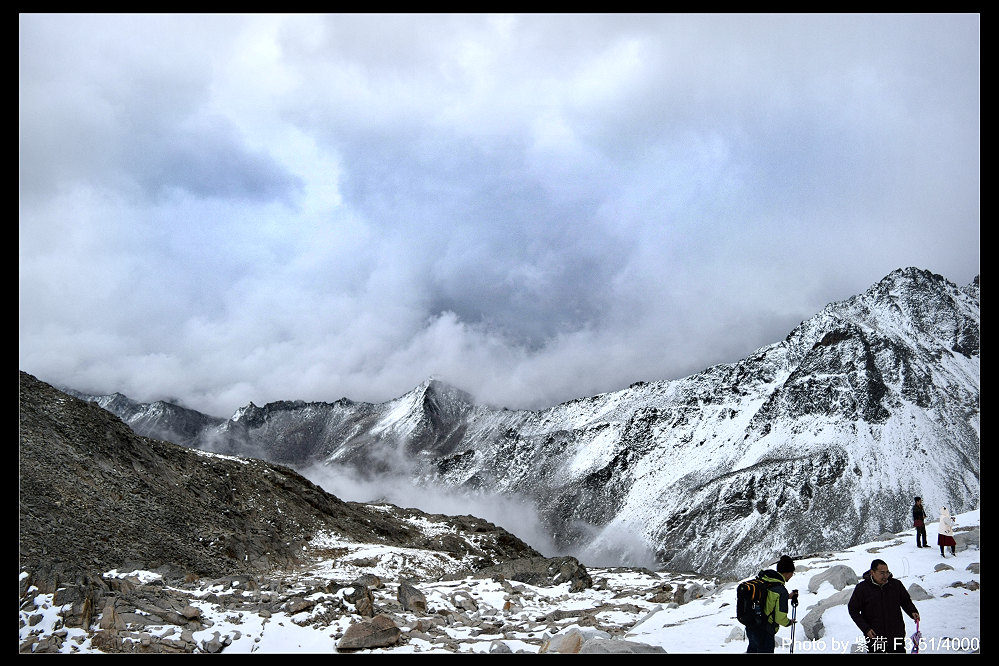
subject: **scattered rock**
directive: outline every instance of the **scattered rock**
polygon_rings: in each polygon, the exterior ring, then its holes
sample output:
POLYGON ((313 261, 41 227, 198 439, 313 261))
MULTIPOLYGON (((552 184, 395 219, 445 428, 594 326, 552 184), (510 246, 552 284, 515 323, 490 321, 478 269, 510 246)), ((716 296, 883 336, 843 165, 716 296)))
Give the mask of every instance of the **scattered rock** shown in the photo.
POLYGON ((570 592, 576 592, 592 587, 593 583, 591 578, 583 565, 574 557, 567 556, 554 558, 537 557, 519 558, 504 563, 483 568, 473 572, 462 572, 449 578, 460 579, 470 575, 475 578, 499 578, 512 580, 537 586, 552 586, 570 582, 570 592))

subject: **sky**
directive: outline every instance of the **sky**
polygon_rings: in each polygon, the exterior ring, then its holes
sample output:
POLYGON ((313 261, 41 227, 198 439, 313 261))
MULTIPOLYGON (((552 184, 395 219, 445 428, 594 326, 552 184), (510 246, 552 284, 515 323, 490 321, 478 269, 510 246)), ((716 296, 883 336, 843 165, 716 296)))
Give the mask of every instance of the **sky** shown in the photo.
MULTIPOLYGON (((443 627, 459 653, 487 653, 497 640, 513 651, 539 652, 538 639, 552 638, 552 632, 532 621, 558 610, 608 608, 597 615, 601 627, 619 627, 623 633, 615 638, 662 647, 669 653, 741 653, 747 648, 744 632, 734 617, 735 583, 716 586, 708 579, 683 580, 704 585, 711 594, 671 609, 650 600, 649 591, 662 583, 635 571, 589 569, 590 576, 607 584, 567 594, 569 583, 549 588, 513 583, 535 594, 513 595, 525 607, 519 612, 502 610, 510 597, 499 582, 488 579, 437 582, 421 577, 416 584, 426 597, 429 609, 455 609, 455 587, 472 592, 480 610, 472 616, 502 619, 503 631, 490 634, 459 623, 443 627), (629 606, 641 615, 623 612, 622 606, 629 606)), ((927 594, 912 597, 920 617, 918 628, 922 654, 951 654, 981 652, 980 575, 972 566, 980 561, 980 543, 941 557, 936 546, 917 551, 911 529, 893 538, 878 540, 841 551, 803 557, 795 561, 795 571, 786 588, 799 591, 799 607, 789 609, 797 623, 793 635, 789 627, 780 628, 775 637, 775 654, 842 654, 853 651, 861 635, 845 606, 853 586, 836 589, 831 583, 812 580, 835 566, 848 567, 859 577, 869 570, 873 559, 881 559, 910 592, 915 584, 927 594), (804 630, 820 601, 828 605, 821 614, 822 636, 808 636, 804 630)), ((232 638, 224 653, 335 653, 336 637, 360 617, 346 613, 331 621, 322 603, 295 615, 279 610, 264 617, 248 610, 237 617, 223 606, 204 598, 191 601, 213 625, 192 634, 199 645, 223 635, 232 638)), ((350 554, 340 559, 340 567, 305 572, 309 577, 338 581, 356 580, 357 568, 342 566, 347 560, 362 557, 379 562, 363 572, 377 574, 386 585, 379 595, 392 596, 401 577, 399 562, 410 564, 416 556, 414 550, 337 542, 350 554)), ((85 630, 64 627, 51 595, 36 595, 37 609, 22 603, 20 641, 24 642, 32 632, 46 636, 61 628, 68 633, 61 652, 98 653, 85 630), (40 622, 28 623, 30 615, 41 615, 40 622)), ((430 652, 445 654, 452 651, 412 634, 405 643, 389 648, 360 651, 364 654, 430 652)), ((584 639, 597 636, 598 628, 576 624, 578 618, 571 615, 561 622, 557 636, 579 630, 584 639)), ((979 510, 956 516, 956 530, 981 527, 979 510)), ((105 572, 105 578, 134 576, 145 583, 162 577, 151 572, 105 572)), ((167 626, 145 628, 152 635, 165 636, 176 628, 167 626)), ((904 615, 907 638, 917 633, 916 622, 904 615)), ((201 593, 236 594, 218 584, 201 593)), ((927 529, 932 540, 936 529, 931 522, 927 529)), ((400 621, 419 619, 411 614, 400 621)), ((314 583, 302 587, 314 592, 314 583)))
POLYGON ((383 403, 435 376, 496 407, 539 408, 645 381, 683 377, 715 364, 736 361, 777 340, 827 304, 861 292, 896 268, 916 265, 964 286, 980 272, 980 16, 974 14, 862 15, 513 15, 465 14, 23 15, 19 15, 19 368, 53 384, 95 393, 121 392, 140 401, 166 399, 223 418, 250 401, 350 399, 383 403))

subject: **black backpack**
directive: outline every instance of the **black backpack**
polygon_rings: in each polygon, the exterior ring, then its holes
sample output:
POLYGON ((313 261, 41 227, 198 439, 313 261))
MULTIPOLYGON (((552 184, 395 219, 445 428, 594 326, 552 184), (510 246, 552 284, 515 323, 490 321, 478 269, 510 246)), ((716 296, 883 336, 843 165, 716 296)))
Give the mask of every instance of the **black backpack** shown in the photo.
POLYGON ((756 627, 770 623, 765 614, 765 609, 768 593, 771 588, 779 585, 779 583, 766 581, 759 577, 741 582, 737 587, 736 600, 736 617, 739 622, 748 627, 756 627))

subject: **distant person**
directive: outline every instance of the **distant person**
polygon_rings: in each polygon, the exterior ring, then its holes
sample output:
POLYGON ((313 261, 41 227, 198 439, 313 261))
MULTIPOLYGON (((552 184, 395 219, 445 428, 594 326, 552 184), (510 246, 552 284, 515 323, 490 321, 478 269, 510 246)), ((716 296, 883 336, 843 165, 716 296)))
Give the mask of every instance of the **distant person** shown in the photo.
POLYGON ((902 614, 903 609, 914 621, 919 621, 919 614, 903 584, 898 580, 893 578, 886 563, 882 560, 876 558, 871 564, 871 569, 863 575, 863 579, 855 588, 848 605, 849 614, 864 635, 869 653, 906 653, 905 626, 902 614))
POLYGON ((946 507, 941 507, 938 530, 938 543, 942 557, 946 557, 944 548, 949 545, 952 556, 956 556, 956 542, 954 536, 954 525, 957 521, 950 514, 946 507))
POLYGON ((768 589, 766 603, 764 607, 765 623, 757 626, 747 626, 746 633, 749 642, 747 653, 773 653, 775 649, 775 636, 781 626, 789 626, 795 621, 789 618, 788 613, 789 594, 785 584, 793 575, 795 568, 793 560, 784 554, 776 565, 776 570, 765 570, 760 572, 758 577, 767 582, 774 584, 768 589))
POLYGON ((927 536, 925 525, 925 511, 920 497, 915 497, 915 502, 912 510, 914 526, 916 530, 916 534, 917 548, 928 547, 927 536))

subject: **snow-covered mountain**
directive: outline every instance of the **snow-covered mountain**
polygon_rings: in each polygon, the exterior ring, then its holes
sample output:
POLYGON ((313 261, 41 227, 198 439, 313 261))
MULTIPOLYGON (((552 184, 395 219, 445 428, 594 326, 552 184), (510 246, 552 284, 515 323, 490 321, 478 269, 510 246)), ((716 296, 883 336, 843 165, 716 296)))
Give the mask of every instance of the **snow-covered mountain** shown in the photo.
MULTIPOLYGON (((342 399, 333 403, 282 402, 241 408, 227 421, 209 425, 184 443, 223 453, 258 457, 303 469, 318 464, 367 479, 400 474, 427 488, 445 488, 529 499, 559 550, 571 551, 590 564, 640 564, 636 542, 654 556, 658 565, 674 570, 744 575, 779 552, 800 554, 845 547, 906 526, 912 497, 922 495, 928 507, 946 504, 961 512, 978 508, 980 496, 980 280, 961 288, 927 270, 898 269, 860 295, 829 305, 778 341, 735 363, 718 365, 679 380, 636 383, 627 389, 563 403, 541 411, 514 411, 477 405, 468 394, 433 379, 391 402, 375 405, 342 399)), ((168 417, 150 418, 138 411, 129 416, 165 433, 179 430, 168 417)))

